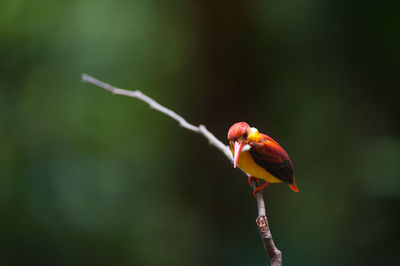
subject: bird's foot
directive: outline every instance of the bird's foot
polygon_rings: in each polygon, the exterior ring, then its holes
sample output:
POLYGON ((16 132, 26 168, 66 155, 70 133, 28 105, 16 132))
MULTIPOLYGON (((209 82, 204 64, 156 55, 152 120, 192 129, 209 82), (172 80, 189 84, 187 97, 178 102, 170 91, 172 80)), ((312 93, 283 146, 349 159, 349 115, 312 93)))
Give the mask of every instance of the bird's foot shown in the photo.
POLYGON ((269 185, 269 182, 265 181, 266 182, 262 185, 253 190, 253 194, 254 198, 256 198, 256 194, 258 191, 262 191, 263 189, 269 185))
POLYGON ((259 179, 253 176, 249 176, 248 178, 248 182, 251 187, 253 187, 252 181, 254 180, 258 186, 259 184, 259 179))
POLYGON ((249 176, 248 181, 249 184, 252 188, 253 186, 252 182, 254 178, 255 180, 255 181, 258 187, 257 187, 253 190, 253 194, 254 198, 256 198, 256 194, 258 191, 262 191, 263 189, 269 185, 269 182, 265 181, 264 185, 258 186, 260 183, 258 178, 251 176, 249 176))

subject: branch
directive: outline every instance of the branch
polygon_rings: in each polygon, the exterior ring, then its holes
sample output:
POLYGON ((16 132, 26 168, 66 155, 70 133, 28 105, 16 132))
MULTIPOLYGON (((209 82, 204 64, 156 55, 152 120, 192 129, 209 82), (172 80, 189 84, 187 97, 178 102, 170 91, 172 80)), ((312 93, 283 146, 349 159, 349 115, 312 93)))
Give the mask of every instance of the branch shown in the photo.
MULTIPOLYGON (((118 88, 103 82, 87 74, 82 74, 82 81, 89 83, 106 90, 116 95, 121 95, 136 98, 147 103, 152 108, 164 114, 177 121, 180 126, 190 131, 195 132, 205 137, 209 142, 213 146, 219 150, 233 163, 232 155, 229 147, 224 144, 219 140, 203 125, 196 126, 189 123, 182 117, 173 111, 161 105, 157 102, 144 94, 138 90, 134 91, 126 90, 118 88)), ((264 247, 266 250, 271 262, 271 266, 282 266, 282 254, 276 247, 273 241, 271 233, 269 228, 262 191, 258 191, 256 194, 256 198, 258 209, 258 216, 256 221, 264 247)), ((253 189, 256 189, 256 184, 253 180, 253 189)))
MULTIPOLYGON (((256 197, 258 209, 258 216, 256 220, 256 223, 258 227, 261 238, 263 242, 264 247, 270 259, 271 266, 282 266, 282 255, 281 251, 277 249, 274 243, 269 227, 268 220, 266 214, 265 205, 262 192, 261 190, 256 193, 256 197)), ((256 184, 254 180, 252 182, 253 189, 256 189, 256 184)))
POLYGON ((147 96, 138 90, 132 91, 117 88, 109 84, 103 82, 93 77, 83 73, 82 78, 82 82, 87 82, 111 92, 116 95, 121 95, 139 99, 149 104, 150 107, 164 114, 177 121, 180 126, 190 131, 198 133, 202 135, 207 139, 208 139, 210 144, 214 146, 224 154, 228 159, 232 161, 232 156, 229 147, 225 145, 220 141, 210 132, 207 129, 204 125, 195 126, 189 123, 182 117, 173 111, 161 105, 151 98, 147 96))

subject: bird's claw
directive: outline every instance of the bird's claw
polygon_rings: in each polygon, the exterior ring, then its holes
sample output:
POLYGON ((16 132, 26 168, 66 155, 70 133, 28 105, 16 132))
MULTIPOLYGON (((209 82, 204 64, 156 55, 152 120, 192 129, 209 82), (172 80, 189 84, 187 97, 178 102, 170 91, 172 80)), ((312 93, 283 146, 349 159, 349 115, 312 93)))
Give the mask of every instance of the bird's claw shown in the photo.
POLYGON ((249 176, 248 178, 248 182, 251 187, 253 187, 253 185, 252 181, 255 180, 256 184, 259 185, 259 179, 253 176, 249 176))
POLYGON ((269 182, 265 181, 266 182, 262 185, 258 187, 253 190, 253 194, 254 198, 256 198, 256 194, 258 191, 262 191, 263 189, 269 185, 269 182))
POLYGON ((255 179, 255 181, 258 187, 257 187, 253 190, 253 194, 254 198, 256 198, 256 194, 258 191, 262 191, 263 189, 269 185, 269 182, 265 181, 265 183, 263 185, 259 186, 260 183, 258 178, 251 176, 249 176, 248 181, 249 184, 252 188, 253 186, 253 179, 255 179))

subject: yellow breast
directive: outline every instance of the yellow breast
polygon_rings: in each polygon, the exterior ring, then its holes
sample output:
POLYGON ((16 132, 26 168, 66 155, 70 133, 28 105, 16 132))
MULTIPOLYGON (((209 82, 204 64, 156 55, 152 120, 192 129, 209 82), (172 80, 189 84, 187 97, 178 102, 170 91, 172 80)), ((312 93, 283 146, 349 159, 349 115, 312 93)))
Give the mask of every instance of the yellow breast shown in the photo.
POLYGON ((282 181, 272 175, 267 171, 263 168, 257 164, 255 162, 252 156, 249 151, 243 151, 245 152, 241 152, 239 157, 238 164, 241 169, 250 175, 254 176, 255 177, 260 178, 267 181, 271 183, 278 183, 282 182, 282 181))

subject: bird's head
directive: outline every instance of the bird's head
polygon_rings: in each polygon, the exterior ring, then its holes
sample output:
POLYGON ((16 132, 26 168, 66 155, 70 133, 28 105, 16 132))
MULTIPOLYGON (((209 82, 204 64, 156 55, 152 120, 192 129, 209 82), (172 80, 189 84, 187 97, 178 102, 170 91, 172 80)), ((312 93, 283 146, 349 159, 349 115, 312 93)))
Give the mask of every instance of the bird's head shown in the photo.
POLYGON ((259 131, 255 128, 251 128, 246 122, 238 122, 231 126, 231 127, 228 132, 228 139, 230 143, 230 147, 232 151, 233 154, 234 168, 236 168, 239 158, 240 153, 244 151, 248 151, 250 148, 249 144, 248 146, 249 137, 255 133, 259 131))

